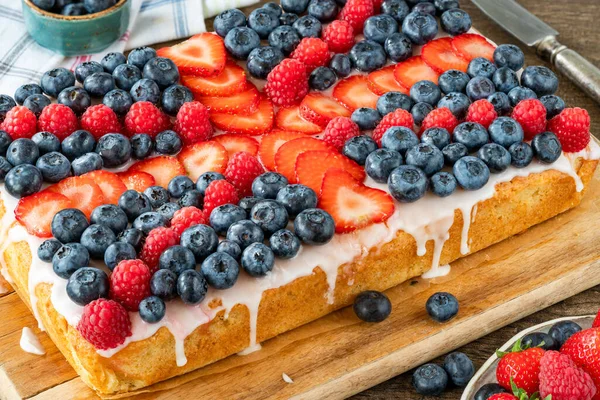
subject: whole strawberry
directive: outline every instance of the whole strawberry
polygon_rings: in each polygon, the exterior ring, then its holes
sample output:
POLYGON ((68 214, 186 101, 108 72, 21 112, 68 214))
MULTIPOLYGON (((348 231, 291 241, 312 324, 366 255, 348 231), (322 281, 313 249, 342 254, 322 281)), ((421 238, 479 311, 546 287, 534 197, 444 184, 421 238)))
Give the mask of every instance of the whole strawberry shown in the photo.
POLYGON ((110 297, 120 303, 129 311, 137 311, 142 300, 150 295, 150 281, 152 274, 147 265, 141 260, 123 260, 114 269, 110 277, 110 297))
POLYGON ((267 82, 264 89, 266 94, 270 98, 274 105, 285 107, 291 106, 301 101, 305 97, 309 90, 308 77, 305 65, 300 61, 292 59, 285 59, 272 70, 267 77, 267 82))
POLYGON ((104 135, 108 133, 120 133, 122 130, 121 124, 117 116, 113 110, 105 105, 101 104, 89 107, 81 117, 81 127, 91 133, 97 140, 104 135))
POLYGON ((118 346, 122 344, 128 336, 131 336, 131 322, 126 309, 118 302, 101 298, 91 302, 84 307, 82 316, 77 326, 77 329, 83 337, 96 348, 102 350, 110 349, 118 346))
POLYGON ((576 333, 569 338, 560 349, 561 353, 570 356, 574 363, 590 375, 596 387, 597 391, 593 399, 600 400, 600 394, 598 390, 600 387, 600 328, 591 328, 576 333))
POLYGON ((252 184, 255 178, 262 174, 264 170, 263 166, 257 158, 246 152, 237 152, 229 159, 225 173, 226 180, 232 184, 237 190, 240 197, 250 196, 252 192, 252 184))
POLYGON ((577 152, 583 150, 588 144, 590 140, 590 116, 586 110, 579 108, 567 108, 548 122, 548 130, 556 134, 565 152, 577 152))
POLYGON ((128 133, 132 136, 138 133, 146 133, 153 137, 158 133, 168 129, 171 127, 171 122, 168 116, 158 109, 155 105, 148 101, 135 102, 125 116, 125 126, 128 133))
POLYGON ((209 119, 209 111, 204 105, 196 101, 184 103, 177 115, 174 129, 180 136, 185 144, 189 145, 198 142, 202 142, 210 139, 213 135, 213 128, 209 119))
POLYGON ((377 126, 372 135, 373 139, 381 146, 381 139, 386 131, 391 127, 401 126, 413 129, 414 125, 414 120, 411 114, 407 111, 403 109, 398 109, 384 116, 377 126))
POLYGON ((544 350, 538 347, 523 349, 520 339, 518 340, 509 353, 498 352, 497 355, 501 358, 498 364, 496 372, 496 376, 498 383, 507 390, 512 390, 511 378, 517 387, 524 390, 529 396, 538 391, 539 387, 539 380, 540 360, 544 354, 544 350))
POLYGON ((353 137, 360 135, 360 129, 357 124, 353 122, 350 118, 344 117, 336 117, 329 122, 323 134, 322 140, 331 145, 339 151, 341 151, 347 140, 353 137))
POLYGON ((21 138, 31 138, 37 131, 37 120, 35 114, 27 108, 23 106, 16 106, 7 112, 3 123, 1 124, 1 128, 7 132, 11 137, 14 140, 21 138))
POLYGON ((577 366, 568 355, 560 353, 556 351, 547 351, 540 361, 540 371, 539 375, 540 381, 540 396, 545 397, 551 395, 553 400, 591 400, 596 393, 596 388, 592 379, 588 374, 577 366))

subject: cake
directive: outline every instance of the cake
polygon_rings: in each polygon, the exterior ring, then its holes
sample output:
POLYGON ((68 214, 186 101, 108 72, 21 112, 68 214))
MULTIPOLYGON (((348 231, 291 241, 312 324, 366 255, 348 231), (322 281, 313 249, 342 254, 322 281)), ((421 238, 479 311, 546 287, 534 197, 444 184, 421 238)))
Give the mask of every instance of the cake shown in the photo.
MULTIPOLYGON (((590 118, 584 110, 565 107, 555 95, 557 78, 542 66, 521 71, 522 55, 509 46, 497 47, 471 29, 470 18, 460 9, 442 10, 440 33, 436 21, 423 6, 408 14, 383 2, 380 20, 371 0, 348 0, 335 23, 327 24, 320 39, 308 37, 318 21, 335 19, 332 10, 313 7, 311 16, 288 22, 290 9, 280 16, 283 28, 272 33, 265 21, 279 21, 280 8, 265 6, 246 19, 240 11, 226 11, 215 20, 215 33, 201 34, 167 49, 134 49, 135 60, 146 57, 142 80, 128 81, 113 71, 113 87, 105 87, 103 105, 82 106, 88 91, 98 90, 106 78, 93 63, 74 69, 84 89, 63 88, 71 98, 34 112, 22 106, 9 107, 3 123, 6 156, 0 159, 6 182, 0 191, 1 271, 78 374, 102 397, 120 397, 235 354, 260 350, 261 342, 351 304, 365 290, 384 291, 418 275, 428 279, 447 273, 452 262, 523 231, 578 205, 599 164, 600 146, 590 138, 590 118), (53 150, 70 163, 66 172, 47 167, 53 150), (350 59, 357 70, 335 83, 350 59), (259 38, 269 38, 270 50, 254 51, 259 38), (412 43, 415 53, 402 54, 402 46, 412 43), (403 20, 402 34, 388 40, 399 29, 397 20, 403 20), (354 41, 362 26, 366 40, 354 41), (175 277, 168 287, 161 275, 175 277), (415 31, 415 19, 426 25, 415 31), (32 145, 40 155, 31 160, 32 145)), ((71 71, 55 71, 68 82, 71 71)))

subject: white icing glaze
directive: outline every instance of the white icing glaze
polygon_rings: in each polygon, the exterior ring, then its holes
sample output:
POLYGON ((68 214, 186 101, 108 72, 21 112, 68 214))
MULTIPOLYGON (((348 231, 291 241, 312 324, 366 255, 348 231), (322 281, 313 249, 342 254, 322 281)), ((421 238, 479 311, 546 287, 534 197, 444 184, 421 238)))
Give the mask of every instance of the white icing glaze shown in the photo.
POLYGON ((29 327, 23 327, 22 334, 20 340, 20 347, 26 352, 37 355, 45 355, 45 350, 35 334, 29 327))
POLYGON ((451 266, 447 264, 445 265, 437 265, 436 267, 435 263, 431 270, 428 271, 424 273, 421 277, 425 279, 432 279, 445 276, 449 274, 451 270, 451 266))
POLYGON ((282 378, 285 382, 289 384, 293 384, 294 382, 286 373, 282 373, 282 378))

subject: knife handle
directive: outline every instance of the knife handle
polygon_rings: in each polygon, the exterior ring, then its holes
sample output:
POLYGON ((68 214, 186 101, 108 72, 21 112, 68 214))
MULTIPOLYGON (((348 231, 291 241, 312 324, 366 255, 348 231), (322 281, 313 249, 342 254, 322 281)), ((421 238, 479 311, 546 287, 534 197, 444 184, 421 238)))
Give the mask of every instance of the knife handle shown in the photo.
POLYGON ((539 55, 543 58, 555 65, 558 70, 566 76, 598 103, 600 103, 600 70, 586 59, 578 53, 559 43, 555 37, 549 37, 541 42, 537 49, 539 55))

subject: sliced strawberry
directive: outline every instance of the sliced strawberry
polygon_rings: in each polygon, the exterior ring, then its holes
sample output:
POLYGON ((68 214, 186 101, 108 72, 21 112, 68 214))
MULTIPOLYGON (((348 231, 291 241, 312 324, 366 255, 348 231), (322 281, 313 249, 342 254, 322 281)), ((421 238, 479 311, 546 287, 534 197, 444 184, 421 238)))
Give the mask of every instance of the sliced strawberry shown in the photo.
POLYGON ((444 37, 431 41, 422 47, 421 56, 424 62, 440 74, 451 69, 459 70, 466 73, 469 62, 460 56, 453 50, 452 43, 452 39, 448 37, 444 37))
POLYGON ((316 124, 322 127, 326 127, 330 120, 338 116, 350 117, 351 113, 348 109, 332 98, 319 93, 313 93, 308 94, 303 100, 300 106, 300 115, 307 120, 316 124))
POLYGON ((420 56, 415 56, 395 65, 394 75, 398 83, 405 87, 410 89, 415 83, 424 80, 428 80, 437 84, 439 75, 435 70, 428 66, 420 56))
POLYGON ((341 154, 334 151, 321 150, 305 151, 297 157, 295 167, 296 181, 313 189, 317 195, 320 193, 322 182, 326 172, 331 168, 336 168, 348 172, 355 179, 361 183, 366 177, 364 168, 355 162, 341 154))
POLYGON ((137 162, 130 167, 128 171, 136 172, 140 171, 145 172, 153 176, 156 184, 165 188, 167 187, 169 182, 176 176, 187 174, 183 166, 176 158, 168 156, 159 156, 157 157, 151 158, 137 162))
POLYGON ((212 112, 235 114, 242 114, 246 115, 256 112, 260 103, 260 94, 254 85, 248 83, 247 90, 232 95, 228 97, 210 97, 196 96, 196 99, 202 103, 212 112))
POLYGON ((249 153, 254 156, 256 156, 258 152, 259 145, 258 141, 253 138, 246 135, 234 134, 224 134, 213 137, 213 141, 215 141, 222 145, 227 151, 228 155, 231 156, 238 152, 245 152, 249 153))
POLYGON ((289 141, 281 146, 275 154, 275 170, 285 176, 290 183, 297 183, 295 169, 297 157, 304 152, 312 150, 318 150, 335 151, 335 149, 323 141, 312 137, 303 137, 289 141))
POLYGON ((146 172, 140 171, 125 171, 117 174, 124 184, 128 190, 134 190, 139 192, 143 192, 147 188, 156 184, 156 182, 153 176, 146 172))
POLYGON ((106 203, 102 190, 90 177, 78 176, 67 178, 55 185, 49 187, 47 190, 53 192, 62 194, 70 200, 73 208, 76 208, 80 210, 89 218, 93 210, 97 207, 106 203))
POLYGON ((228 162, 229 156, 225 147, 215 141, 201 142, 186 147, 179 153, 178 158, 190 178, 196 182, 199 176, 206 172, 213 172, 224 173, 228 162))
POLYGON ((375 109, 379 96, 372 92, 369 87, 369 81, 366 75, 355 75, 339 81, 333 91, 333 97, 352 111, 358 108, 365 107, 375 109))
POLYGON ((345 233, 360 229, 375 223, 379 223, 385 221, 393 214, 395 209, 394 202, 390 195, 382 190, 371 188, 354 179, 352 175, 340 169, 332 168, 327 171, 323 179, 319 207, 328 212, 334 219, 337 233, 345 233))
POLYGON ((113 204, 117 205, 120 195, 128 189, 120 177, 113 173, 105 170, 97 170, 82 175, 90 178, 99 186, 103 193, 105 199, 107 203, 113 204))
POLYGON ((369 89, 374 93, 381 96, 382 95, 389 92, 400 92, 406 94, 410 91, 400 84, 399 84, 394 75, 395 65, 391 65, 372 72, 368 75, 369 89))
POLYGON ((302 132, 306 134, 317 134, 323 131, 320 126, 308 121, 300 115, 300 110, 299 106, 294 106, 289 108, 280 108, 277 113, 275 123, 278 128, 285 130, 298 132, 302 132))
POLYGON ((52 237, 51 225, 53 217, 60 211, 64 209, 73 207, 71 201, 65 196, 61 194, 46 190, 20 199, 14 211, 16 219, 26 228, 27 232, 38 237, 43 238, 52 237))
POLYGON ((478 57, 483 57, 493 62, 493 55, 495 48, 486 38, 480 35, 469 33, 456 36, 452 39, 452 48, 458 55, 469 61, 478 57))
POLYGON ((199 76, 212 76, 220 74, 224 69, 227 59, 227 55, 223 39, 217 35, 212 33, 202 33, 193 36, 187 40, 176 45, 159 49, 156 54, 160 57, 165 57, 171 59, 177 66, 181 74, 187 74, 199 76))
POLYGON ((181 80, 182 84, 190 89, 196 96, 230 96, 236 93, 243 92, 246 88, 247 83, 246 78, 246 74, 243 68, 232 62, 228 62, 222 72, 218 75, 210 77, 201 77, 190 75, 182 75, 181 80))
POLYGON ((274 112, 272 102, 266 97, 261 97, 258 108, 254 113, 246 115, 233 115, 225 113, 211 113, 210 116, 212 122, 217 128, 226 132, 233 133, 253 135, 260 135, 270 131, 272 127, 274 118, 274 112))
POLYGON ((275 156, 280 147, 287 142, 296 139, 306 137, 306 135, 300 132, 274 130, 270 133, 263 136, 259 146, 258 155, 259 159, 267 170, 271 171, 275 171, 275 156))

